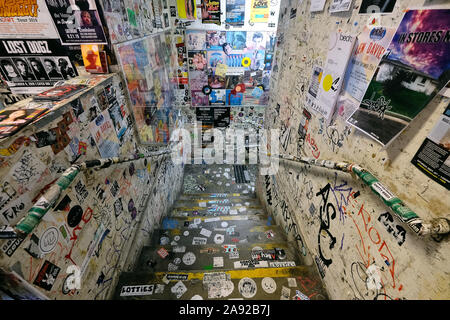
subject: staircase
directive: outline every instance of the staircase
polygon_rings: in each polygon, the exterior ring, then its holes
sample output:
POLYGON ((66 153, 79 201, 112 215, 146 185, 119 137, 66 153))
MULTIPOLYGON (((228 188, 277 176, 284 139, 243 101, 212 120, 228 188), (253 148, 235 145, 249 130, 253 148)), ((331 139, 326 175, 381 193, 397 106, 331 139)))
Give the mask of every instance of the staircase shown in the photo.
POLYGON ((161 228, 154 231, 150 246, 144 247, 134 271, 122 273, 113 299, 166 300, 180 299, 185 300, 217 299, 292 300, 326 299, 327 296, 317 272, 311 267, 304 264, 294 243, 287 241, 285 233, 262 208, 255 194, 256 167, 228 165, 189 165, 185 167, 184 192, 178 199, 169 215, 165 217, 161 224, 161 228))

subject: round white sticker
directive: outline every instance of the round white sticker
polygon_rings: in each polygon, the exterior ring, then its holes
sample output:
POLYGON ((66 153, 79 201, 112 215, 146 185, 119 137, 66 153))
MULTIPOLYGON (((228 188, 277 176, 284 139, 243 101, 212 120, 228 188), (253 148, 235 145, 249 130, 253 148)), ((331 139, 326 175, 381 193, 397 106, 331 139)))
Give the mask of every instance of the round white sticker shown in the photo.
POLYGON ((185 253, 182 259, 184 264, 187 265, 191 265, 195 263, 196 259, 196 258, 195 254, 191 252, 186 252, 188 253, 185 253))
POLYGON ((173 262, 175 265, 179 265, 181 263, 181 259, 177 257, 178 258, 175 258, 173 262))
POLYGON ((271 294, 275 292, 277 287, 276 283, 274 279, 270 277, 266 277, 262 279, 261 286, 263 290, 267 293, 271 294))
POLYGON ((226 222, 222 222, 221 225, 224 229, 225 228, 228 226, 228 223, 226 222))
POLYGON ((188 236, 189 235, 189 231, 185 231, 183 234, 184 236, 188 236))
POLYGON ((216 234, 214 237, 214 242, 217 244, 222 244, 224 241, 224 235, 222 234, 216 234))
POLYGON ((39 243, 39 247, 42 253, 46 254, 47 253, 51 253, 49 252, 53 251, 57 244, 59 238, 59 234, 58 229, 54 227, 50 227, 43 233, 40 239, 39 243))
POLYGON ((195 295, 190 299, 193 300, 203 300, 203 298, 199 295, 195 295))
POLYGON ((174 239, 175 241, 179 241, 180 240, 180 236, 175 236, 174 239))
POLYGON ((246 277, 240 280, 238 285, 239 291, 244 298, 251 298, 255 296, 257 291, 257 287, 256 283, 253 279, 246 277))

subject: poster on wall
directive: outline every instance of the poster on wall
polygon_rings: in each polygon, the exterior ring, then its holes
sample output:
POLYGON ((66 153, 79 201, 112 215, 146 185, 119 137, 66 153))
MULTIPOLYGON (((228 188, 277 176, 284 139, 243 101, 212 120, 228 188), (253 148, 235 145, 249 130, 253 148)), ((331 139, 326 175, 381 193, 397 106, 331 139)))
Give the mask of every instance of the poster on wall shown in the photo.
POLYGON ((228 0, 226 3, 226 23, 235 26, 242 26, 244 25, 245 15, 245 0, 228 0))
POLYGON ((450 47, 449 43, 450 27, 450 9, 429 9, 425 10, 411 10, 406 12, 390 44, 386 53, 381 60, 359 107, 348 119, 348 123, 365 133, 384 146, 389 145, 427 105, 433 98, 446 84, 450 77, 450 47))
POLYGON ((366 14, 385 13, 391 13, 393 10, 397 0, 362 0, 361 6, 360 7, 359 14, 366 14))
POLYGON ((361 34, 358 36, 352 57, 347 68, 344 84, 344 90, 349 94, 360 102, 364 95, 375 71, 379 63, 390 43, 395 32, 395 28, 373 27, 365 26, 361 34))
POLYGON ((274 33, 258 31, 219 31, 187 30, 186 35, 186 47, 188 51, 189 69, 189 78, 192 101, 192 106, 225 105, 267 105, 270 86, 270 80, 274 42, 274 33))
POLYGON ((323 11, 325 6, 326 0, 311 0, 310 8, 310 12, 318 12, 323 11))
POLYGON ((212 24, 221 25, 221 15, 220 4, 220 0, 202 0, 202 10, 201 8, 202 16, 202 23, 205 24, 212 24))
POLYGON ((58 32, 60 38, 63 45, 86 44, 107 44, 106 38, 104 33, 103 28, 95 2, 95 0, 45 0, 52 20, 58 32))
POLYGON ((342 87, 343 79, 355 42, 356 37, 351 35, 341 33, 333 32, 330 36, 329 40, 327 57, 317 96, 317 103, 314 108, 310 108, 313 112, 321 114, 325 119, 325 120, 328 125, 331 121, 337 99, 342 87))
POLYGON ((411 163, 430 178, 443 186, 448 190, 450 189, 450 103, 444 112, 440 117, 438 121, 424 141, 411 161, 411 163))
POLYGON ((194 0, 177 0, 178 17, 181 19, 194 20, 197 18, 197 12, 196 1, 194 0))
POLYGON ((54 26, 48 10, 45 4, 45 0, 32 0, 27 2, 28 6, 24 6, 22 2, 11 1, 0 6, 0 38, 58 38, 58 35, 54 26))
POLYGON ((329 10, 330 13, 342 12, 350 10, 351 5, 353 0, 332 0, 329 10))
POLYGON ((2 39, 0 46, 0 73, 12 92, 16 94, 35 94, 43 91, 53 86, 56 82, 70 79, 78 75, 75 67, 67 55, 65 47, 61 46, 59 39, 42 39, 38 40, 34 39, 2 39))
POLYGON ((253 23, 267 23, 269 18, 269 14, 270 2, 269 0, 252 0, 251 4, 250 17, 250 21, 253 23))

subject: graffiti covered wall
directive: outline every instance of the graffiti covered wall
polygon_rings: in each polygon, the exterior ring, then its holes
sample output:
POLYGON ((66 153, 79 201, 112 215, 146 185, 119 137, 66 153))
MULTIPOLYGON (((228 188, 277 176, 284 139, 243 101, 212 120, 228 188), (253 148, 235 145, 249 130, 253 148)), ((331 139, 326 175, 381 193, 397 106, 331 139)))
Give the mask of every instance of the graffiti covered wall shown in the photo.
MULTIPOLYGON (((0 240, 0 267, 7 272, 13 271, 50 299, 107 299, 114 289, 121 271, 131 269, 143 246, 159 223, 163 215, 168 212, 181 187, 183 167, 172 163, 170 156, 161 156, 111 166, 105 169, 82 171, 64 192, 56 204, 43 218, 37 227, 26 238, 0 240), (68 278, 71 274, 81 276, 79 284, 68 278)), ((92 88, 79 97, 69 98, 66 103, 39 121, 32 131, 22 130, 10 138, 2 141, 0 161, 0 217, 1 225, 15 225, 53 182, 73 163, 116 156, 123 157, 139 154, 148 154, 151 150, 138 145, 123 89, 123 84, 115 74, 96 77, 102 81, 94 85, 89 79, 92 88)))
MULTIPOLYGON (((400 222, 363 182, 347 174, 301 164, 283 161, 278 172, 271 176, 259 176, 257 192, 268 210, 298 244, 300 251, 311 264, 316 264, 331 299, 450 299, 450 289, 448 285, 450 244, 448 236, 438 242, 429 237, 419 238, 407 225, 400 222)), ((365 167, 424 220, 441 217, 449 217, 449 196, 446 188, 430 179, 411 164, 411 160, 449 103, 449 99, 438 94, 428 105, 392 143, 384 149, 372 139, 356 130, 343 119, 345 112, 338 112, 335 120, 329 124, 320 116, 303 111, 314 65, 325 67, 329 35, 336 31, 357 36, 368 23, 397 28, 406 8, 432 8, 444 3, 439 1, 407 1, 397 0, 392 12, 380 15, 359 14, 360 8, 369 1, 354 0, 349 12, 329 13, 330 0, 322 12, 310 12, 311 1, 281 1, 278 41, 274 65, 272 83, 276 84, 265 114, 265 128, 280 129, 280 153, 355 163, 365 167)))

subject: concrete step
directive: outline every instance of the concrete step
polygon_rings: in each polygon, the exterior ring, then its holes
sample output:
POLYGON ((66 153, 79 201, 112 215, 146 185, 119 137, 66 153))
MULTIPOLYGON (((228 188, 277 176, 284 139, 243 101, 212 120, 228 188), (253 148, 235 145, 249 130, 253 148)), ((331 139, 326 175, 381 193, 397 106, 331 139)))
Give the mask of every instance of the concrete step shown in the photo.
POLYGON ((264 209, 259 206, 217 206, 208 208, 200 207, 186 207, 174 208, 167 217, 197 217, 205 216, 209 217, 220 216, 246 215, 266 215, 264 209))
POLYGON ((309 300, 323 300, 328 298, 317 275, 308 267, 303 266, 295 267, 265 268, 234 270, 219 272, 208 271, 194 272, 179 271, 175 272, 158 272, 154 273, 144 272, 132 272, 122 273, 119 279, 115 294, 113 299, 128 300, 189 300, 194 299, 215 300, 242 299, 249 300, 309 300), (139 295, 135 294, 140 291, 139 295))
POLYGON ((274 219, 264 214, 257 215, 228 215, 211 217, 209 216, 199 216, 177 217, 167 217, 163 219, 161 225, 161 229, 175 229, 184 227, 188 227, 195 224, 199 225, 203 225, 208 227, 212 226, 218 228, 223 228, 221 223, 232 225, 234 221, 252 221, 260 225, 264 224, 269 226, 275 224, 274 219))
POLYGON ((219 206, 234 206, 238 207, 242 206, 249 207, 255 207, 260 208, 261 206, 260 202, 256 198, 252 199, 233 198, 229 199, 230 198, 218 198, 216 199, 211 199, 203 200, 194 199, 178 200, 174 203, 173 208, 179 208, 192 207, 199 208, 197 207, 204 208, 209 208, 219 206))
POLYGON ((180 269, 193 272, 194 271, 213 270, 217 271, 247 268, 271 268, 279 266, 270 262, 285 262, 289 261, 289 265, 298 266, 302 264, 301 258, 298 255, 294 243, 281 242, 279 243, 226 244, 219 245, 215 244, 202 246, 194 245, 177 246, 165 245, 144 247, 141 254, 137 265, 135 271, 161 272, 168 271, 175 271, 180 269))
POLYGON ((250 199, 255 199, 255 193, 249 194, 250 193, 245 194, 239 193, 198 193, 196 194, 181 194, 178 199, 179 200, 194 200, 225 199, 243 199, 241 200, 250 199))
POLYGON ((167 244, 176 245, 191 245, 195 243, 197 245, 204 245, 228 243, 229 244, 242 244, 255 242, 262 243, 286 241, 286 237, 284 231, 275 225, 268 226, 262 223, 255 225, 254 220, 250 223, 242 223, 246 221, 234 221, 228 224, 230 228, 227 230, 228 227, 221 227, 219 230, 200 224, 201 227, 193 228, 184 227, 177 229, 156 229, 152 236, 151 243, 154 245, 163 245, 167 244), (234 229, 230 227, 235 226, 234 229))

